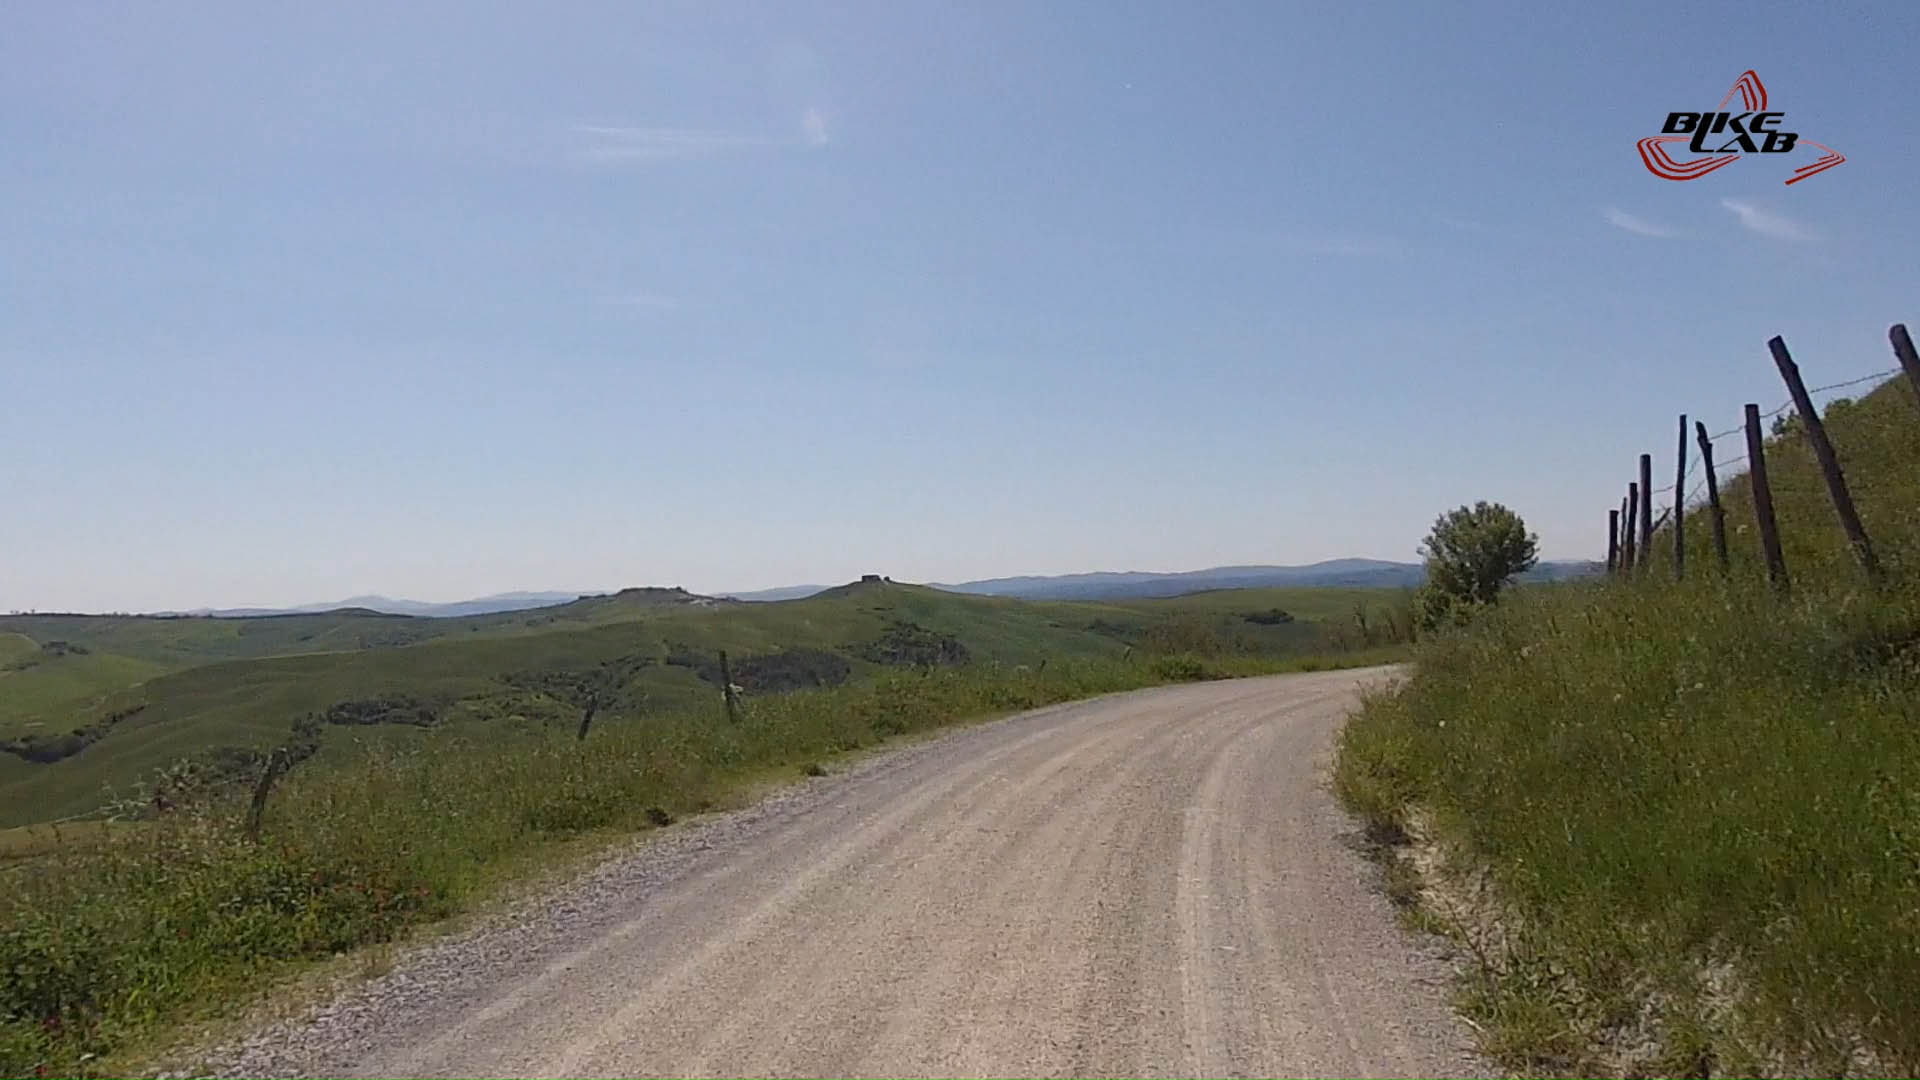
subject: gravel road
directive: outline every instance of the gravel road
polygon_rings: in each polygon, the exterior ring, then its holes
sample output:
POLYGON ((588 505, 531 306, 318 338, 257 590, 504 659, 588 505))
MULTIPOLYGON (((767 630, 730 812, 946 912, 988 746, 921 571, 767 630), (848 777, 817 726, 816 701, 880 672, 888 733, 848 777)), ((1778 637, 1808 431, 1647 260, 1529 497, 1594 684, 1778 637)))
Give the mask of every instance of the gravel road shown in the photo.
POLYGON ((675 826, 619 853, 579 880, 476 931, 415 951, 387 973, 314 1012, 220 1051, 207 1065, 227 1075, 483 1076, 740 1075, 1470 1075, 1484 1072, 1444 1001, 1445 964, 1400 934, 1353 842, 1353 827, 1323 788, 1332 735, 1360 687, 1387 679, 1390 668, 1198 684, 1130 693, 1024 714, 867 759, 845 773, 806 782, 746 809, 675 826))

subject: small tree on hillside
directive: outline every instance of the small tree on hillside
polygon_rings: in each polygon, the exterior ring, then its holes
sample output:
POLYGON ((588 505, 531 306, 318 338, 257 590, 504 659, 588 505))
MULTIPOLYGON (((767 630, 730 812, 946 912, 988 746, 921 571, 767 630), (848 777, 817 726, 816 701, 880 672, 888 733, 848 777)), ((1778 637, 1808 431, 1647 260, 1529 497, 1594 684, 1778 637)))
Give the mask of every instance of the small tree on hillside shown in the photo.
POLYGON ((1481 501, 1470 507, 1463 506, 1439 517, 1419 550, 1425 560, 1426 581, 1415 598, 1422 625, 1429 628, 1451 622, 1462 622, 1474 607, 1493 603, 1502 589, 1516 576, 1537 564, 1537 535, 1528 532, 1521 518, 1503 505, 1481 501))

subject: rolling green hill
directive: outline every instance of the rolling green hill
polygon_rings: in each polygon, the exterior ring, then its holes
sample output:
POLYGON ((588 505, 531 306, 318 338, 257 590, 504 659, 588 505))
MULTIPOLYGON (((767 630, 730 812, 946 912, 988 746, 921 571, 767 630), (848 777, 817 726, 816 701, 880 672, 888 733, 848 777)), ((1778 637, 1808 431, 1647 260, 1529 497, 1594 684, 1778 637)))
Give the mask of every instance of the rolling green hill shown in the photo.
POLYGON ((602 625, 680 609, 731 606, 734 602, 696 596, 680 589, 638 588, 552 607, 455 618, 429 618, 347 609, 325 613, 247 617, 47 614, 0 615, 0 635, 24 635, 36 641, 65 641, 87 648, 147 660, 175 669, 211 662, 310 653, 398 647, 441 638, 485 634, 513 634, 602 625))
POLYGON ((551 608, 450 619, 417 618, 350 609, 322 614, 228 618, 185 616, 18 615, 0 617, 0 680, 0 740, 39 732, 64 731, 90 723, 107 713, 144 702, 145 693, 128 692, 152 676, 230 661, 317 654, 340 654, 400 648, 445 638, 472 639, 608 625, 676 611, 705 611, 732 605, 674 589, 629 589, 620 593, 551 608), (57 644, 68 652, 55 662, 34 639, 57 644))
POLYGON ((349 639, 367 627, 415 625, 351 613, 251 620, 40 620, 35 628, 92 644, 11 646, 21 661, 174 663, 138 684, 88 698, 86 716, 0 744, 0 966, 0 1048, 0 1073, 121 1068, 97 1055, 139 1046, 191 1011, 249 999, 298 966, 469 909, 506 882, 595 843, 734 801, 779 776, 820 775, 844 754, 959 721, 1147 686, 1338 663, 1373 664, 1404 655, 1389 630, 1358 634, 1357 601, 1375 628, 1407 618, 1401 594, 1271 590, 1113 604, 1051 603, 962 595, 874 579, 784 603, 715 603, 672 590, 639 590, 521 618, 434 621, 417 643, 219 660, 221 652, 349 639), (298 767, 273 790, 256 835, 241 823, 270 747, 284 748, 298 767), (744 699, 730 716, 721 699, 721 649, 744 699), (95 816, 110 789, 142 798, 111 821, 95 816), (85 649, 109 644, 142 657, 85 649), (577 738, 591 702, 592 730, 577 738))
POLYGON ((238 619, 24 616, 3 622, 104 650, 63 657, 8 676, 23 692, 0 699, 0 740, 38 734, 41 741, 20 747, 43 760, 0 754, 0 827, 81 814, 181 758, 279 744, 295 720, 312 713, 329 716, 328 738, 415 739, 425 727, 470 726, 478 733, 577 725, 581 712, 580 688, 591 681, 608 695, 600 723, 719 705, 718 652, 730 653, 735 681, 753 695, 855 680, 895 667, 964 664, 1036 665, 1050 659, 1120 657, 1130 650, 1275 656, 1309 651, 1329 643, 1327 620, 1339 620, 1343 635, 1356 602, 1391 611, 1397 595, 1363 590, 1249 590, 1115 604, 1043 603, 953 594, 919 586, 874 582, 842 586, 802 600, 757 604, 715 601, 674 590, 632 590, 548 609, 455 619, 419 619, 351 612, 238 619))
POLYGON ((144 681, 166 670, 159 664, 114 654, 89 653, 46 658, 26 667, 0 671, 0 740, 48 729, 62 730, 92 718, 114 695, 135 691, 144 681))

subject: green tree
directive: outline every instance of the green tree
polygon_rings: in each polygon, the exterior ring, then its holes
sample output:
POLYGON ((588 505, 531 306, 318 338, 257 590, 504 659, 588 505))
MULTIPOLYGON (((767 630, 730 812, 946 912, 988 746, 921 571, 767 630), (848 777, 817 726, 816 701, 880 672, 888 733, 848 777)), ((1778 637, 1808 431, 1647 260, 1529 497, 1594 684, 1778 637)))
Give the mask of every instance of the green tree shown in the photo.
POLYGON ((1422 625, 1428 627, 1465 621, 1475 607, 1494 603, 1500 591, 1517 575, 1536 565, 1538 536, 1528 532, 1521 518, 1503 505, 1481 501, 1470 507, 1462 506, 1439 517, 1419 550, 1425 560, 1426 581, 1415 598, 1422 625))

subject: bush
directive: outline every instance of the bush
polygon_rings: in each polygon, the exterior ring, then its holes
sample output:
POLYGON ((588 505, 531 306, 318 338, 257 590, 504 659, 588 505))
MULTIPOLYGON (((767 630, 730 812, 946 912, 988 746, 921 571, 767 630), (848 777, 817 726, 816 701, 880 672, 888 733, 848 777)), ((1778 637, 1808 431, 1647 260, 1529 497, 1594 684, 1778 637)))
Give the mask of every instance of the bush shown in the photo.
POLYGON ((1217 657, 1228 649, 1212 622, 1197 616, 1178 616, 1165 619, 1148 627, 1141 637, 1143 647, 1153 653, 1207 657, 1217 657))
MULTIPOLYGON (((826 650, 796 647, 765 654, 731 657, 729 663, 733 682, 743 690, 755 693, 781 693, 799 689, 839 686, 851 675, 851 665, 845 657, 826 650)), ((665 663, 689 669, 704 681, 719 687, 723 680, 717 652, 696 651, 683 646, 672 649, 665 663)))
POLYGON ((324 715, 325 723, 337 725, 405 724, 430 728, 440 722, 440 709, 433 705, 401 694, 388 697, 338 702, 328 708, 324 715))
POLYGON ((0 752, 10 753, 33 764, 50 764, 78 754, 108 733, 117 724, 141 713, 146 708, 144 704, 118 710, 67 733, 55 735, 31 734, 0 742, 0 752))
POLYGON ((1159 656, 1152 661, 1151 669, 1156 677, 1171 682, 1188 682, 1215 679, 1223 676, 1199 657, 1191 655, 1159 656))
POLYGON ((965 663, 969 656, 967 648, 954 635, 937 632, 906 621, 897 621, 879 638, 855 649, 857 655, 872 662, 895 666, 941 666, 965 663))
POLYGON ((1520 517, 1503 505, 1481 501, 1471 507, 1463 506, 1438 517, 1420 549, 1425 558, 1425 581, 1420 591, 1419 605, 1423 629, 1463 622, 1473 608, 1492 604, 1513 578, 1537 563, 1537 536, 1529 533, 1520 517))

